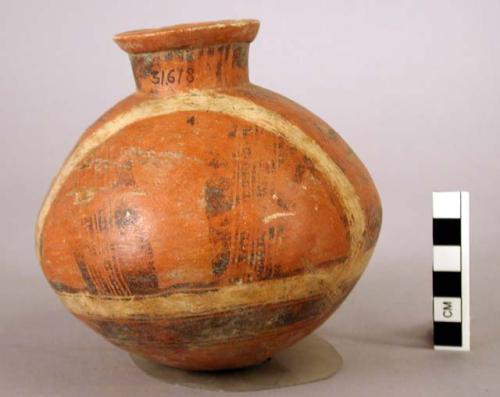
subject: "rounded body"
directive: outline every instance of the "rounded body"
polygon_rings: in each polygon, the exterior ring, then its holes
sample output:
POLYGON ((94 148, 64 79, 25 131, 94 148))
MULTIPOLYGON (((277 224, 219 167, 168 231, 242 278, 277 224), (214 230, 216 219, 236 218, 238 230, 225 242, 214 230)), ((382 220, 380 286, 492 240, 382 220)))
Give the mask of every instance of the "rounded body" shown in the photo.
POLYGON ((368 172, 346 143, 323 121, 290 100, 249 83, 247 65, 248 44, 258 31, 256 21, 226 22, 184 26, 119 34, 115 39, 130 55, 138 91, 108 111, 83 135, 53 183, 41 211, 37 229, 37 247, 44 273, 68 310, 118 347, 162 363, 184 369, 210 370, 256 365, 310 333, 329 317, 356 284, 374 249, 381 222, 381 209, 378 195, 368 172))

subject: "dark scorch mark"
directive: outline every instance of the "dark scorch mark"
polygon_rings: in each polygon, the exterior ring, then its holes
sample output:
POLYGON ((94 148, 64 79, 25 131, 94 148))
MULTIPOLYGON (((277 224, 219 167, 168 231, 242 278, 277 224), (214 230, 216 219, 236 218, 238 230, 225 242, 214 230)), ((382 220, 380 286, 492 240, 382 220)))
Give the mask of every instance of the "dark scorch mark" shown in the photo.
POLYGON ((118 209, 114 211, 115 222, 116 226, 120 228, 124 228, 128 226, 133 225, 137 222, 138 216, 135 210, 130 208, 125 208, 123 209, 118 209))
POLYGON ((230 255, 228 250, 223 252, 217 255, 216 259, 212 262, 212 270, 215 276, 219 276, 223 274, 229 264, 230 255))
POLYGON ((207 182, 205 186, 204 193, 206 205, 206 212, 209 217, 215 216, 228 211, 232 208, 232 201, 228 194, 228 190, 230 186, 230 182, 228 178, 222 177, 218 177, 212 179, 207 182))

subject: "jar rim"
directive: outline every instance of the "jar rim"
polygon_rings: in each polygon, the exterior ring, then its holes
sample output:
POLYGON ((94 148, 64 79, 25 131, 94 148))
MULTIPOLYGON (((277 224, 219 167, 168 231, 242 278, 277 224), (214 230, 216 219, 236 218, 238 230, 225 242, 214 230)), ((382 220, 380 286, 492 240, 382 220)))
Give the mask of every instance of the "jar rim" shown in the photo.
POLYGON ((226 44, 238 42, 245 43, 252 42, 256 36, 259 28, 260 22, 254 19, 244 19, 240 20, 224 20, 208 22, 179 24, 157 28, 133 30, 117 34, 113 38, 120 48, 130 54, 166 51, 176 49, 201 47, 222 44, 226 44))

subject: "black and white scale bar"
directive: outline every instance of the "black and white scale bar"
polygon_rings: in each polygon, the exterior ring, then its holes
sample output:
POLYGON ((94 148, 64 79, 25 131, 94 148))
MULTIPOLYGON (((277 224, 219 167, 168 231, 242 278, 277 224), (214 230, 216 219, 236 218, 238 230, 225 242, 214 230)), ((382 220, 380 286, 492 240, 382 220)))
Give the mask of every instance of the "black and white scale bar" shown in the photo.
POLYGON ((434 349, 439 350, 470 350, 470 312, 469 277, 469 192, 434 192, 433 197, 433 309, 434 331, 434 349))

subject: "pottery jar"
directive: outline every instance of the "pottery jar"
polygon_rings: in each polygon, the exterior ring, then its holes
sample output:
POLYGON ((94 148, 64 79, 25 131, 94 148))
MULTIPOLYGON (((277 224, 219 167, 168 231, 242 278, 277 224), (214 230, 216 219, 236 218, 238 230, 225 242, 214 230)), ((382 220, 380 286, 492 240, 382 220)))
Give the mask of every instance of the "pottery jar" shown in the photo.
POLYGON ((54 180, 40 212, 37 228, 37 252, 45 275, 67 310, 118 347, 157 362, 184 369, 207 370, 243 367, 260 363, 312 332, 336 310, 359 279, 372 254, 381 224, 381 208, 378 194, 368 172, 349 146, 327 123, 293 101, 249 82, 248 69, 249 43, 255 38, 260 23, 254 19, 179 25, 117 34, 115 41, 130 57, 137 91, 103 114, 81 137, 54 180))

